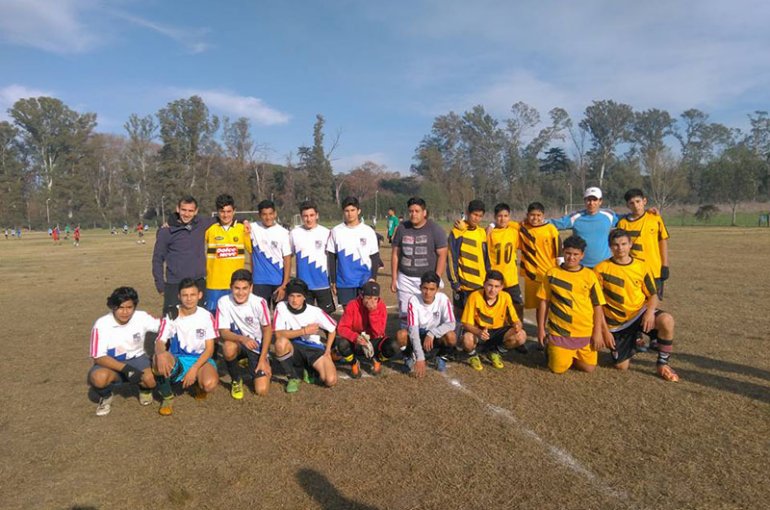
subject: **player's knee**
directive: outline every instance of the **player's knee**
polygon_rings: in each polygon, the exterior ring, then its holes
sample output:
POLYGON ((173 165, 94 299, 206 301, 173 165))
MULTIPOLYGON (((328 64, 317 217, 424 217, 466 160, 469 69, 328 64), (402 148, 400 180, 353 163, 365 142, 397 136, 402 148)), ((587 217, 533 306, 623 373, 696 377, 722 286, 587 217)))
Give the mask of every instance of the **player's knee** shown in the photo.
POLYGON ((675 323, 674 319, 672 315, 667 313, 664 313, 659 315, 656 319, 656 329, 662 329, 670 331, 674 329, 675 323))
POLYGON ((336 370, 330 370, 326 375, 323 381, 325 386, 330 388, 336 385, 338 380, 336 370))
POLYGON ((444 345, 448 347, 455 347, 457 343, 457 337, 454 331, 451 331, 447 333, 442 337, 444 345))
POLYGON ((399 347, 404 347, 407 345, 408 341, 408 331, 405 329, 401 329, 397 331, 396 338, 399 347))
POLYGON ((626 371, 629 369, 630 365, 630 360, 625 360, 625 361, 618 363, 614 364, 614 368, 617 370, 622 371, 626 371))
POLYGON ((275 341, 274 345, 276 356, 284 356, 288 354, 292 351, 291 342, 287 337, 280 335, 275 337, 275 341))
POLYGON ((205 392, 209 393, 213 392, 216 388, 219 382, 217 378, 213 377, 205 377, 202 382, 202 387, 205 392))
POLYGON ((255 394, 259 396, 266 396, 269 391, 269 379, 265 377, 255 380, 254 386, 255 394), (264 382, 261 381, 264 379, 264 382))
POLYGON ((350 341, 346 339, 340 338, 336 343, 337 350, 340 356, 344 358, 348 358, 348 357, 353 355, 353 347, 350 341))
POLYGON ((97 388, 104 388, 115 381, 116 377, 114 372, 108 369, 99 369, 92 372, 89 377, 91 385, 97 388))
POLYGON ((398 344, 395 340, 391 339, 382 339, 380 345, 380 350, 381 356, 385 359, 389 359, 394 357, 400 352, 400 348, 398 344))
POLYGON ((584 363, 579 363, 581 364, 577 364, 577 368, 582 371, 587 373, 591 373, 595 371, 597 365, 593 365, 584 363))
POLYGON ((156 381, 151 369, 149 367, 143 371, 142 376, 142 386, 148 389, 154 388, 156 385, 156 381))
POLYGON ((240 351, 238 342, 226 341, 221 342, 222 348, 222 353, 225 361, 231 361, 235 359, 240 351))
POLYGON ((469 332, 465 332, 463 335, 463 347, 465 351, 469 351, 473 350, 476 344, 476 339, 473 334, 469 332))

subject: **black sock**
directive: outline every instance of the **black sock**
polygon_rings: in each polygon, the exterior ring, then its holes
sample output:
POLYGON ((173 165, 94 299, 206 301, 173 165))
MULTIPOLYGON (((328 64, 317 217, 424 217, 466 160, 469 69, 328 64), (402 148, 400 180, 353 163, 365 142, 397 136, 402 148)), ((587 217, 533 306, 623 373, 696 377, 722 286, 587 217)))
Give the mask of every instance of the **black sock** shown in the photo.
POLYGON ((159 393, 163 399, 167 399, 173 397, 172 393, 171 384, 170 378, 163 376, 156 376, 157 386, 159 393))
POLYGON ((281 368, 285 372, 289 379, 298 378, 295 369, 293 361, 293 352, 288 354, 277 358, 278 363, 281 368))
POLYGON ((226 367, 232 381, 237 381, 241 380, 240 368, 237 357, 232 360, 225 360, 226 367))
POLYGON ((106 399, 112 396, 113 388, 113 386, 114 385, 110 384, 103 388, 94 388, 95 391, 101 399, 106 399))

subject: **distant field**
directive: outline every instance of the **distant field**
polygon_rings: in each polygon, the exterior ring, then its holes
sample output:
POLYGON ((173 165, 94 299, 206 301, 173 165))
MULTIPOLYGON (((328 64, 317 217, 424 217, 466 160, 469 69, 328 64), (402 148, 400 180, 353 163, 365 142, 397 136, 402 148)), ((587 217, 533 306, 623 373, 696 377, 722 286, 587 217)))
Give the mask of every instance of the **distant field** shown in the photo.
MULTIPOLYGON (((546 371, 542 353, 508 353, 504 370, 485 369, 481 374, 460 363, 451 364, 445 378, 433 371, 421 382, 402 374, 395 362, 382 378, 344 379, 332 390, 304 385, 297 395, 286 395, 278 377, 264 399, 250 393, 239 403, 228 397, 228 376, 205 403, 185 395, 177 399, 172 418, 158 416, 158 403, 142 409, 130 392, 117 397, 109 417, 97 418, 85 384, 90 326, 106 310, 105 299, 114 287, 129 284, 138 288, 141 308, 157 314, 162 303, 149 276, 154 231, 146 235, 147 245, 137 245, 134 237, 85 230, 79 249, 66 242, 56 247, 44 233, 26 234, 22 240, 0 240, 0 305, 4 317, 3 356, 0 362, 0 432, 0 506, 5 509, 134 508, 436 509, 503 508, 616 509, 765 508, 770 497, 767 457, 770 452, 770 258, 770 229, 683 228, 670 218, 672 273, 663 307, 674 314, 678 325, 673 362, 683 381, 667 384, 654 375, 654 355, 641 353, 625 375, 608 368, 609 354, 600 355, 601 369, 590 375, 573 372, 558 377, 546 371)), ((384 246, 384 282, 389 283, 389 249, 384 246)), ((395 304, 388 291, 385 302, 395 304)))

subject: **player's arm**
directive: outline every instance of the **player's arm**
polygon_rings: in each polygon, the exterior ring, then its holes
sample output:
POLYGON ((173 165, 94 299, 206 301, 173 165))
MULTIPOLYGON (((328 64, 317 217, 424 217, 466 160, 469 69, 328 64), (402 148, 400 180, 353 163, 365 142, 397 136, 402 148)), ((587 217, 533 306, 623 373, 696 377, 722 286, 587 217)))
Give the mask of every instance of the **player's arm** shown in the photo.
POLYGON ((668 239, 659 239, 659 246, 661 262, 661 280, 667 280, 670 275, 669 267, 668 244, 668 239))
POLYGON ((568 214, 560 218, 554 218, 547 220, 547 221, 555 226, 558 230, 562 230, 571 229, 573 226, 572 214, 568 214))
POLYGON ((223 340, 241 344, 245 347, 251 349, 255 349, 257 345, 255 340, 247 336, 238 334, 234 332, 229 329, 223 328, 218 328, 219 335, 223 340))
POLYGON ((269 323, 262 326, 262 342, 260 356, 256 368, 257 372, 261 370, 267 377, 271 377, 272 374, 269 359, 269 349, 271 345, 273 332, 271 324, 269 323))
POLYGON ((391 251, 391 292, 397 292, 397 275, 399 259, 400 252, 398 246, 394 244, 391 251))
POLYGON ((325 348, 324 355, 325 356, 331 357, 331 351, 336 335, 336 330, 331 330, 333 331, 327 332, 327 339, 325 348))
POLYGON ((595 305, 593 308, 593 328, 591 342, 594 349, 598 351, 605 347, 603 327, 605 323, 605 319, 602 305, 595 305))
POLYGON ((485 269, 487 273, 492 270, 487 241, 485 236, 485 238, 482 242, 482 253, 485 265, 485 269))
POLYGON ((542 347, 545 343, 546 333, 546 321, 548 312, 549 300, 547 299, 539 299, 536 315, 538 331, 537 334, 539 343, 542 347))
POLYGON ((119 361, 109 355, 105 355, 94 359, 95 364, 114 371, 123 373, 128 379, 132 383, 138 384, 141 380, 142 376, 142 370, 132 366, 129 361, 125 362, 119 361))
POLYGON ((458 270, 461 240, 455 237, 454 232, 451 232, 448 238, 448 252, 447 275, 453 290, 459 290, 459 285, 458 270))
POLYGON ((370 255, 371 268, 370 279, 372 280, 376 280, 378 271, 380 267, 384 265, 381 260, 380 255, 378 251, 370 255))
POLYGON ((647 333, 655 328, 655 324, 656 320, 655 313, 657 309, 659 303, 659 299, 657 293, 653 292, 647 299, 647 308, 643 316, 641 325, 644 332, 647 333))
POLYGON ((152 271, 153 277, 157 291, 161 294, 163 294, 165 286, 164 269, 164 264, 166 259, 168 247, 168 243, 170 232, 167 227, 158 230, 156 242, 153 250, 152 265, 152 271))
POLYGON ((281 285, 277 288, 273 294, 276 302, 282 301, 285 295, 285 289, 290 279, 291 275, 291 271, 292 255, 291 254, 283 256, 283 273, 281 285))
POLYGON ((337 258, 336 253, 327 250, 327 266, 329 278, 330 286, 332 292, 335 297, 337 293, 336 286, 336 280, 337 258))
POLYGON ((355 331, 352 326, 354 322, 354 318, 355 314, 361 314, 362 312, 357 305, 357 300, 354 300, 346 306, 340 319, 337 325, 337 331, 342 338, 354 343, 355 343, 360 332, 355 331))
POLYGON ((439 276, 443 275, 446 269, 447 265, 448 247, 436 248, 437 261, 436 264, 436 272, 439 276))

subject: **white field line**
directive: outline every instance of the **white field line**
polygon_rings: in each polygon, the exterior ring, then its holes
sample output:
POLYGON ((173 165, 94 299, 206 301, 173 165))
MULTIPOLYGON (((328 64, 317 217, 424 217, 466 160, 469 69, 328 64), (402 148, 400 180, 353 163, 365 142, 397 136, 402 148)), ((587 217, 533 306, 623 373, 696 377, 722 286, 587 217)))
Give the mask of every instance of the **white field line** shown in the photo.
POLYGON ((509 410, 490 404, 464 386, 460 381, 443 373, 444 378, 452 387, 480 403, 492 414, 514 426, 516 430, 545 448, 556 462, 566 467, 586 479, 604 495, 623 500, 626 504, 630 503, 626 493, 615 489, 603 481, 594 473, 583 465, 568 452, 547 442, 536 433, 521 423, 509 410))

